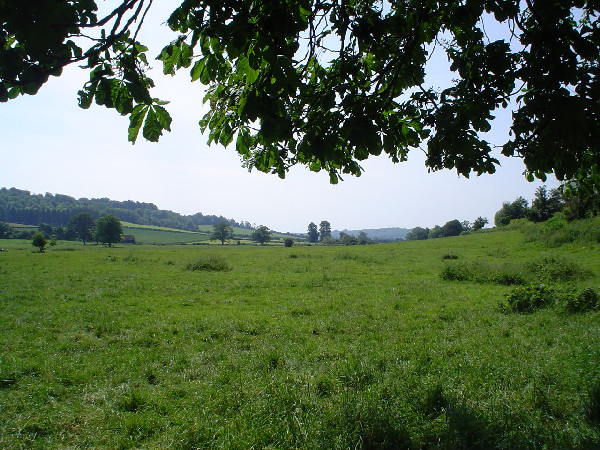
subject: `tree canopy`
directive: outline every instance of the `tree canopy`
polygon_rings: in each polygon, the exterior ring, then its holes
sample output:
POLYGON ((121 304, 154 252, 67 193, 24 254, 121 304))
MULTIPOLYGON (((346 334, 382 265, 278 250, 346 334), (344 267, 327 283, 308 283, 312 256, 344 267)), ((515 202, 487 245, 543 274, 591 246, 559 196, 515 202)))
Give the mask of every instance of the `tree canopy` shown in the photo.
POLYGON ((111 247, 112 243, 116 243, 120 242, 123 232, 121 223, 119 219, 111 214, 106 214, 98 219, 96 222, 95 237, 99 242, 106 243, 111 247))
POLYGON ((69 224, 72 228, 75 234, 78 238, 82 240, 84 245, 92 239, 92 233, 95 228, 95 222, 91 214, 87 213, 79 213, 72 217, 69 224))
POLYGON ((213 232, 211 236, 211 239, 217 240, 221 241, 222 246, 226 240, 233 238, 234 232, 233 228, 226 222, 220 222, 220 223, 213 225, 213 232))
POLYGON ((271 230, 267 227, 263 225, 261 225, 251 234, 253 241, 260 243, 262 246, 265 242, 269 242, 271 239, 271 230))
MULTIPOLYGON (((188 69, 191 79, 207 86, 205 100, 211 107, 199 124, 208 133, 209 143, 233 144, 247 167, 284 176, 290 167, 299 163, 314 171, 325 170, 334 184, 344 174, 361 175, 361 162, 371 155, 385 154, 395 163, 406 159, 410 149, 423 147, 429 169, 455 168, 462 175, 493 173, 499 161, 484 133, 490 131, 497 109, 513 109, 510 137, 498 145, 503 155, 523 158, 529 180, 553 172, 560 180, 583 176, 597 179, 600 151, 599 2, 590 0, 470 0, 442 1, 290 0, 274 2, 266 0, 183 0, 166 21, 175 37, 158 55, 166 75, 188 69), (449 86, 431 86, 426 79, 426 66, 434 51, 445 51, 454 79, 449 86), (505 31, 502 37, 486 32, 499 24, 505 31)), ((69 64, 82 64, 91 75, 79 93, 80 106, 87 109, 94 101, 130 118, 128 139, 134 143, 140 134, 154 142, 172 125, 166 102, 152 96, 146 47, 136 39, 152 0, 119 0, 114 10, 99 17, 97 0, 56 0, 44 2, 0 1, 0 102, 15 98, 21 94, 35 94, 46 81, 69 64)))

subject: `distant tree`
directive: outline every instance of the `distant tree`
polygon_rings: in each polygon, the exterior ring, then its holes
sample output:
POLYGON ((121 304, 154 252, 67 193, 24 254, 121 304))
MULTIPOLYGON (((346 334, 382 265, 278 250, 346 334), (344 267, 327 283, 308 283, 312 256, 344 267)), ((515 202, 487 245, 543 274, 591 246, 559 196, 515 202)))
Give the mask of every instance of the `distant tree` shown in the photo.
POLYGON ((358 244, 358 241, 356 237, 350 234, 344 232, 340 232, 340 235, 338 241, 341 245, 354 245, 358 244))
POLYGON ((442 237, 446 237, 457 236, 464 230, 463 226, 459 220, 455 219, 448 222, 442 226, 441 230, 442 234, 442 237))
POLYGON ((595 164, 589 168, 582 167, 575 176, 561 184, 560 189, 562 196, 564 206, 563 211, 567 220, 581 219, 587 217, 592 217, 600 215, 600 164, 596 158, 595 164))
POLYGON ((331 226, 329 222, 325 220, 324 220, 320 222, 319 229, 320 239, 322 240, 328 237, 331 237, 331 226))
POLYGON ((294 243, 294 240, 291 238, 289 237, 284 239, 284 246, 287 247, 292 247, 294 243))
POLYGON ((234 229, 226 222, 219 222, 213 226, 213 232, 211 236, 211 240, 217 240, 221 241, 222 246, 226 240, 233 238, 234 229))
POLYGON ((461 222, 462 227, 463 231, 467 231, 472 230, 472 224, 467 220, 465 220, 461 222))
POLYGON ((473 223, 472 227, 473 231, 476 231, 483 228, 488 222, 488 219, 486 218, 482 218, 480 215, 473 223))
POLYGON ((435 225, 429 232, 428 238, 431 239, 439 238, 443 237, 443 233, 442 229, 439 225, 435 225))
POLYGON ((415 227, 406 235, 406 239, 409 240, 425 240, 429 238, 430 228, 415 227))
POLYGON ((13 229, 8 223, 4 222, 0 222, 0 239, 9 239, 13 238, 15 234, 13 229))
POLYGON ((528 202, 521 196, 511 203, 509 202, 504 202, 501 209, 495 213, 494 221, 496 226, 501 226, 508 225, 511 220, 523 218, 527 217, 528 206, 528 202))
POLYGON ((527 213, 527 218, 532 221, 537 222, 546 221, 562 209, 563 205, 560 192, 554 188, 548 192, 546 186, 541 186, 536 189, 534 200, 527 213))
POLYGON ((69 228, 76 238, 82 239, 84 245, 92 239, 92 233, 95 227, 95 222, 90 213, 79 213, 70 218, 69 228))
POLYGON ((334 245, 338 243, 338 241, 330 236, 326 236, 326 237, 321 239, 321 243, 325 245, 334 245))
POLYGON ((107 243, 111 247, 113 243, 117 243, 121 241, 121 237, 123 233, 121 222, 118 218, 111 214, 107 214, 96 220, 95 237, 98 242, 107 243))
POLYGON ((37 232, 33 234, 32 239, 32 245, 35 247, 39 248, 39 252, 43 252, 46 245, 47 245, 47 241, 43 233, 39 232, 37 232))
POLYGON ((263 225, 261 225, 252 233, 252 237, 253 241, 258 242, 263 246, 265 242, 269 242, 271 239, 271 230, 267 227, 263 225))
POLYGON ((46 223, 40 223, 38 226, 38 231, 43 234, 46 238, 50 238, 53 234, 53 230, 52 226, 46 223))
POLYGON ((317 225, 313 222, 311 222, 308 226, 308 238, 309 242, 314 243, 318 242, 319 238, 319 232, 317 228, 317 225))
POLYGON ((365 245, 370 243, 371 241, 365 231, 360 231, 357 236, 356 238, 359 245, 365 245))

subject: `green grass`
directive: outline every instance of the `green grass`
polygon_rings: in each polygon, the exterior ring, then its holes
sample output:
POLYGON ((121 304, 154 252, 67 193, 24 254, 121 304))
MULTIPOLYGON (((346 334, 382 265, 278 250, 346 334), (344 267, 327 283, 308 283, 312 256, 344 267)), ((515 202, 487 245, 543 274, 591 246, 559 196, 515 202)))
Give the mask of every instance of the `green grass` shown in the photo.
POLYGON ((567 244, 552 249, 536 241, 525 242, 519 230, 426 241, 355 247, 169 246, 119 245, 116 249, 62 242, 40 255, 28 241, 2 241, 0 257, 0 449, 184 449, 591 449, 600 447, 600 312, 574 313, 552 306, 528 314, 506 313, 498 304, 516 287, 477 277, 461 281, 441 278, 446 265, 463 264, 475 272, 485 262, 483 273, 524 267, 528 278, 546 277, 548 260, 580 270, 584 275, 545 281, 560 289, 600 289, 599 244, 567 244), (231 270, 189 270, 198 261, 217 260, 231 270))
MULTIPOLYGON (((201 225, 198 232, 146 225, 141 225, 125 222, 123 222, 123 232, 127 235, 134 235, 136 239, 136 243, 165 245, 166 244, 179 244, 204 243, 219 244, 219 241, 209 240, 214 228, 210 225, 201 225)), ((233 227, 234 233, 234 238, 228 241, 229 244, 235 244, 239 241, 244 244, 248 244, 252 243, 251 238, 252 230, 237 227, 233 227)), ((273 233, 272 236, 274 243, 281 244, 283 239, 288 236, 278 233, 273 233)))
POLYGON ((210 238, 210 234, 180 230, 162 228, 158 227, 144 226, 132 224, 123 224, 123 234, 135 236, 136 243, 165 245, 166 244, 185 244, 201 242, 209 243, 210 238))

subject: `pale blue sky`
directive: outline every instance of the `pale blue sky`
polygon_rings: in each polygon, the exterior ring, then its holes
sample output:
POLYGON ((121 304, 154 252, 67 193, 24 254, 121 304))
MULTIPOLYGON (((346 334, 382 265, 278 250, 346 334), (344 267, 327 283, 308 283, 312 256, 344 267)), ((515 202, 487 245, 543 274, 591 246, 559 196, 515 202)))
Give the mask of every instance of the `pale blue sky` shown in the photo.
MULTIPOLYGON (((454 219, 473 221, 477 216, 487 217, 492 224, 494 214, 504 201, 511 201, 521 194, 530 201, 540 182, 528 183, 522 175, 524 168, 520 160, 503 158, 496 174, 470 178, 458 177, 454 171, 428 173, 421 150, 413 150, 406 163, 394 164, 384 157, 372 158, 362 163, 365 172, 360 178, 348 177, 338 185, 329 185, 327 173, 312 173, 301 167, 293 168, 284 181, 273 175, 243 169, 234 148, 209 147, 197 124, 204 111, 202 86, 197 83, 191 84, 185 70, 176 77, 162 77, 159 63, 155 62, 152 76, 158 84, 154 96, 172 101, 168 108, 173 117, 172 132, 164 135, 159 143, 147 143, 140 138, 134 147, 127 142, 127 119, 110 110, 95 106, 86 111, 77 107, 77 91, 87 79, 86 71, 71 66, 60 78, 54 78, 44 86, 36 96, 24 96, 0 106, 0 126, 2 163, 0 167, 0 187, 15 187, 37 193, 59 193, 79 197, 107 197, 117 200, 132 200, 155 203, 159 208, 172 210, 183 214, 214 214, 265 225, 279 231, 305 232, 310 221, 328 220, 334 229, 433 226, 454 219)), ((149 57, 158 54, 162 45, 174 37, 160 24, 167 11, 155 9, 147 19, 140 40, 150 46, 149 57)), ((498 119, 490 138, 492 143, 501 144, 506 140, 509 112, 498 119)), ((430 71, 432 81, 442 83, 449 75, 445 71, 444 56, 440 57, 430 71)), ((558 186, 555 181, 546 183, 550 187, 558 186)))

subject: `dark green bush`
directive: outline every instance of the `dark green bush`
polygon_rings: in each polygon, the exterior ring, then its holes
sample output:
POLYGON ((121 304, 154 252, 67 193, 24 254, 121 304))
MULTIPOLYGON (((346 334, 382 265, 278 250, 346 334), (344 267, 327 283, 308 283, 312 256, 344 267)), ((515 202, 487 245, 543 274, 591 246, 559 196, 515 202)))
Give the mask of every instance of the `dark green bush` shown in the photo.
POLYGON ((526 279, 520 274, 509 271, 505 271, 498 273, 494 274, 492 279, 496 284, 505 285, 522 285, 526 283, 526 279))
POLYGON ((557 256, 551 255, 534 262, 530 263, 527 267, 528 270, 542 280, 553 282, 560 282, 571 281, 577 279, 581 279, 585 277, 585 271, 579 267, 579 265, 574 262, 557 256))
POLYGON ((442 256, 442 260, 454 260, 458 259, 458 255, 454 254, 446 254, 442 256))
POLYGON ((478 283, 492 283, 504 285, 514 285, 525 284, 527 280, 522 274, 521 267, 506 263, 504 264, 494 264, 482 260, 475 263, 451 263, 444 266, 440 275, 442 279, 449 281, 470 281, 478 283))
POLYGON ((590 288, 588 288, 578 293, 574 293, 566 297, 566 307, 569 312, 579 313, 597 310, 600 310, 600 297, 597 292, 590 288))
POLYGON ((507 295, 504 303, 501 308, 508 312, 525 313, 532 313, 542 308, 552 305, 555 301, 556 294, 553 288, 543 284, 534 284, 527 286, 519 287, 507 295))
POLYGON ((187 270, 195 271, 199 270, 208 271, 228 271, 232 269, 227 262, 223 258, 216 256, 209 256, 196 260, 198 261, 188 263, 186 267, 187 270))
POLYGON ((442 269, 441 278, 448 281, 471 281, 474 279, 474 275, 470 267, 466 265, 462 264, 454 265, 447 265, 442 269))

